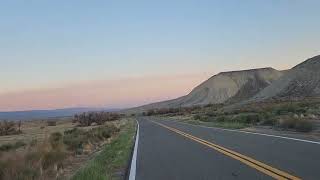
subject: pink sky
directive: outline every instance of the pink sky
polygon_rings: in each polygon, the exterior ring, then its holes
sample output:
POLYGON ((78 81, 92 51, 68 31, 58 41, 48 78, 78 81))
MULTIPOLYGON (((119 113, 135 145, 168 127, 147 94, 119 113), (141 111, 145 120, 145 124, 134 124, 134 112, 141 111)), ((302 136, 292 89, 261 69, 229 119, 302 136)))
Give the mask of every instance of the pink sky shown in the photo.
POLYGON ((102 80, 96 81, 75 83, 71 85, 66 85, 59 88, 52 88, 28 90, 17 92, 13 92, 0 94, 0 111, 30 110, 35 109, 52 109, 70 107, 103 107, 116 108, 129 107, 141 105, 148 103, 179 97, 188 93, 197 85, 209 77, 208 75, 202 74, 188 74, 186 75, 143 77, 130 78, 114 80, 102 80))

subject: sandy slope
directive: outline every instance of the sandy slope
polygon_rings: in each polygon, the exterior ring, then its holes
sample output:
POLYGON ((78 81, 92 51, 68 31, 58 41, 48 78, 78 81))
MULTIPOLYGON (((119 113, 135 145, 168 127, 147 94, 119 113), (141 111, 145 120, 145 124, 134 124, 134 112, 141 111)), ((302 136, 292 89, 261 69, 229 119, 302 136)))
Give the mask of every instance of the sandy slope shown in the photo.
POLYGON ((136 108, 130 109, 130 111, 141 111, 156 108, 160 108, 183 107, 196 105, 213 104, 217 104, 227 102, 237 102, 254 96, 260 91, 282 76, 283 72, 270 68, 263 68, 261 69, 254 69, 248 70, 227 72, 223 72, 213 76, 206 81, 195 88, 188 95, 172 100, 161 102, 151 104, 136 108))

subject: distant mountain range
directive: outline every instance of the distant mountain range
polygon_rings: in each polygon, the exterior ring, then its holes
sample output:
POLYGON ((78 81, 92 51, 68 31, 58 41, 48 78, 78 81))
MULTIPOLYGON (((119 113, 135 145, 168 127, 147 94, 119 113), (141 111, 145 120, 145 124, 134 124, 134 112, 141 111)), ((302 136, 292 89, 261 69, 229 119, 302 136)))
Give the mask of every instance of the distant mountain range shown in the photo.
POLYGON ((120 109, 116 109, 96 108, 67 108, 65 109, 45 110, 41 110, 21 111, 1 112, 0 113, 0 120, 27 120, 44 119, 62 117, 67 117, 72 116, 75 114, 83 112, 96 111, 105 111, 112 112, 117 111, 120 109))
POLYGON ((213 76, 195 88, 187 95, 176 99, 150 104, 135 108, 128 109, 127 112, 138 112, 145 111, 149 109, 186 107, 195 105, 218 104, 230 104, 243 103, 255 101, 262 101, 270 99, 280 99, 312 97, 320 97, 320 56, 315 56, 298 65, 291 69, 283 71, 279 71, 272 68, 266 68, 245 70, 239 71, 223 72, 213 76))

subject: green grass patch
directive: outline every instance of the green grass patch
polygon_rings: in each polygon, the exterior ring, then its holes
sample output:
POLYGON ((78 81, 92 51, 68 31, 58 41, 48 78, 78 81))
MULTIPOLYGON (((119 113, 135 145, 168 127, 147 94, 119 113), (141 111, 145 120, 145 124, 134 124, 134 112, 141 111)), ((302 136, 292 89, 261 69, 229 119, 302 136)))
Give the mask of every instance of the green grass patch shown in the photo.
POLYGON ((129 121, 125 126, 121 128, 120 134, 114 139, 113 139, 111 143, 105 146, 101 153, 99 154, 84 167, 77 172, 72 179, 75 180, 88 180, 86 179, 95 180, 100 180, 119 179, 119 177, 115 177, 115 172, 120 171, 125 169, 129 159, 130 159, 131 152, 133 145, 133 139, 135 132, 135 121, 129 121))

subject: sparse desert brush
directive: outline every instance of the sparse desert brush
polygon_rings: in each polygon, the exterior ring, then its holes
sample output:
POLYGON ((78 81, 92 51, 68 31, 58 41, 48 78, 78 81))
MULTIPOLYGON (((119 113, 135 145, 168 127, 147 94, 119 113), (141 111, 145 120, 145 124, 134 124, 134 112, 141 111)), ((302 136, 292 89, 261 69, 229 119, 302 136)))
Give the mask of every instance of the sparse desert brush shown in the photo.
POLYGON ((206 115, 206 116, 210 117, 214 117, 218 114, 212 111, 210 111, 205 113, 206 115))
POLYGON ((2 156, 0 160, 0 179, 9 180, 19 179, 24 180, 47 179, 56 179, 58 171, 63 165, 64 160, 65 162, 66 153, 62 151, 56 151, 50 148, 47 143, 43 144, 39 144, 34 148, 29 151, 25 152, 20 152, 8 153, 2 156))
POLYGON ((85 147, 92 144, 92 150, 97 147, 101 146, 108 139, 121 130, 110 123, 111 124, 90 129, 86 128, 76 128, 64 131, 64 133, 54 132, 39 141, 35 138, 34 140, 29 139, 25 141, 29 144, 20 141, 10 144, 4 144, 0 146, 0 180, 13 180, 17 179, 26 180, 59 179, 65 165, 68 164, 75 154, 82 154, 86 152, 92 153, 92 151, 86 151, 85 147))
POLYGON ((284 129, 293 129, 300 132, 308 132, 312 131, 313 127, 313 123, 310 121, 306 119, 302 118, 294 118, 290 116, 282 116, 278 121, 277 126, 284 129))
POLYGON ((64 132, 63 141, 63 142, 67 147, 68 150, 76 152, 78 150, 82 148, 82 146, 86 141, 85 135, 85 131, 83 130, 77 129, 79 128, 75 128, 71 130, 69 130, 64 132))
POLYGON ((216 118, 217 123, 218 122, 224 122, 228 120, 229 119, 225 116, 223 115, 216 118))
POLYGON ((275 116, 271 113, 267 112, 262 112, 264 113, 260 113, 260 125, 272 126, 276 125, 276 123, 277 121, 275 116))
POLYGON ((202 117, 198 114, 197 114, 193 116, 193 119, 196 120, 200 120, 201 118, 202 117))
POLYGON ((41 161, 42 163, 42 167, 44 170, 48 170, 50 168, 55 169, 59 169, 63 167, 63 163, 67 155, 67 153, 63 151, 55 150, 50 150, 52 151, 43 152, 41 161))
POLYGON ((21 131, 17 129, 17 124, 15 122, 11 121, 5 121, 7 120, 0 122, 0 136, 7 135, 13 135, 21 133, 21 131))
POLYGON ((277 115, 285 115, 291 113, 302 114, 307 112, 305 111, 307 111, 305 107, 302 107, 296 104, 286 104, 284 105, 279 106, 275 108, 274 109, 274 113, 277 115))
POLYGON ((31 164, 28 163, 25 158, 25 154, 21 153, 11 153, 3 156, 0 161, 0 179, 7 180, 21 179, 25 180, 29 180, 38 179, 40 175, 38 166, 36 167, 31 164))
POLYGON ((241 114, 237 115, 234 117, 234 121, 241 123, 250 124, 254 124, 260 121, 261 120, 259 115, 257 114, 247 113, 249 114, 241 114))
POLYGON ((301 119, 300 120, 296 122, 295 129, 300 132, 309 132, 313 130, 313 126, 312 122, 308 121, 310 120, 301 119))
POLYGON ((63 138, 63 142, 66 146, 67 149, 76 153, 80 153, 83 149, 84 145, 92 143, 97 143, 104 140, 109 138, 116 133, 120 131, 120 129, 113 125, 107 125, 100 127, 94 128, 88 131, 83 130, 76 128, 69 130, 64 132, 63 138))
POLYGON ((49 143, 50 143, 52 148, 55 149, 60 149, 62 148, 63 136, 60 132, 54 132, 56 133, 52 133, 49 138, 49 143))
POLYGON ((95 123, 99 125, 103 125, 106 122, 111 121, 115 121, 120 119, 121 115, 117 113, 103 112, 85 112, 83 113, 74 115, 74 117, 72 121, 74 123, 78 123, 80 127, 91 126, 91 124, 95 123))
POLYGON ((56 126, 57 124, 57 122, 53 120, 49 120, 48 122, 47 120, 47 126, 56 126))

